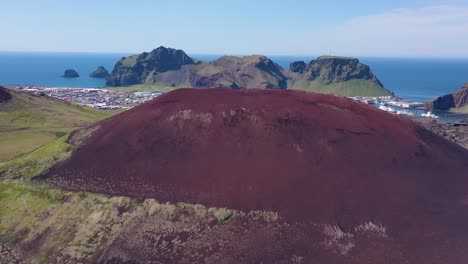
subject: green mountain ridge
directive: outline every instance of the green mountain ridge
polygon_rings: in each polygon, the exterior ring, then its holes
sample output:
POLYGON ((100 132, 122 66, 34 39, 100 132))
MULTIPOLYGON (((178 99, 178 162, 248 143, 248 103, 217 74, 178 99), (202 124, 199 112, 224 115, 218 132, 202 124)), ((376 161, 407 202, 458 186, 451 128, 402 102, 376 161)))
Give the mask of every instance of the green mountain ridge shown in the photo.
POLYGON ((323 93, 335 93, 348 96, 383 96, 392 95, 383 86, 367 65, 362 64, 356 58, 324 56, 319 57, 307 64, 303 62, 292 62, 290 69, 286 70, 266 56, 254 55, 241 57, 231 56, 224 56, 212 62, 204 62, 191 58, 181 50, 160 47, 150 52, 123 58, 117 62, 112 72, 106 79, 106 85, 113 87, 121 87, 139 85, 151 87, 196 88, 225 88, 240 89, 245 88, 300 89, 323 93))

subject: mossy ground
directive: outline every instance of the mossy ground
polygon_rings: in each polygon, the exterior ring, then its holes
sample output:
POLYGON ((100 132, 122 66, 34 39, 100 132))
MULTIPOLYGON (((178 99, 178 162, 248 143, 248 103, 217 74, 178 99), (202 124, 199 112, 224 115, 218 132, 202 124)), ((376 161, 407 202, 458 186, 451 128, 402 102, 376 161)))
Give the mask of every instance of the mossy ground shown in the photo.
POLYGON ((25 93, 11 91, 13 98, 10 102, 0 103, 0 163, 14 158, 18 156, 32 151, 76 129, 87 126, 95 122, 111 116, 120 111, 105 111, 86 108, 82 108, 57 100, 46 97, 36 96, 25 93))
POLYGON ((19 156, 16 158, 0 164, 0 175, 4 178, 10 179, 15 178, 29 179, 44 172, 56 163, 64 160, 70 156, 74 147, 65 142, 69 135, 65 135, 58 139, 49 143, 29 153, 19 156))
POLYGON ((454 108, 450 109, 450 112, 460 114, 468 114, 468 105, 466 106, 465 106, 458 108, 454 108))
MULTIPOLYGON (((180 240, 188 234, 196 247, 205 248, 207 242, 203 239, 198 240, 201 231, 206 236, 211 237, 211 233, 230 228, 229 224, 234 218, 249 219, 261 219, 267 223, 275 223, 279 217, 273 212, 243 212, 222 208, 208 208, 202 205, 161 203, 153 199, 137 200, 125 197, 110 197, 98 194, 78 192, 70 192, 48 187, 36 182, 10 181, 0 181, 0 243, 16 249, 20 254, 22 260, 28 263, 95 263, 100 258, 109 258, 109 249, 127 243, 132 246, 138 246, 142 251, 148 250, 147 246, 151 244, 151 250, 160 254, 167 254, 165 243, 179 243, 178 247, 182 249, 186 247, 180 240), (142 227, 142 231, 135 231, 136 226, 142 227)), ((219 239, 227 239, 220 235, 219 239)), ((228 237, 235 235, 229 233, 228 237)))
POLYGON ((297 89, 310 91, 320 93, 332 93, 350 97, 359 96, 388 96, 392 94, 389 91, 382 87, 370 81, 364 80, 351 80, 343 82, 337 83, 326 84, 321 81, 316 80, 312 81, 299 81, 289 84, 290 89, 297 89))
POLYGON ((135 85, 127 86, 109 87, 106 87, 106 89, 121 91, 133 92, 152 91, 168 92, 174 90, 181 88, 190 88, 189 84, 185 85, 181 85, 173 86, 164 85, 144 84, 139 84, 135 85))

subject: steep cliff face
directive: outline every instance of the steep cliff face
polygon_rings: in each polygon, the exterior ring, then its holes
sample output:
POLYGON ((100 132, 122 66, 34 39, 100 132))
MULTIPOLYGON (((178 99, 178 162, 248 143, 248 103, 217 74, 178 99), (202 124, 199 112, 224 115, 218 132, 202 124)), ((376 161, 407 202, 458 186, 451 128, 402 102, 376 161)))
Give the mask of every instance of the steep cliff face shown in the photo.
POLYGON ((327 84, 348 81, 354 79, 361 79, 368 80, 377 84, 378 85, 383 86, 367 65, 360 63, 358 59, 352 58, 323 56, 312 61, 308 64, 304 75, 298 78, 305 78, 310 81, 319 79, 320 80, 327 84))
POLYGON ((384 88, 382 84, 372 72, 368 65, 360 63, 358 59, 353 58, 322 56, 306 65, 299 62, 291 63, 290 76, 291 82, 289 88, 306 90, 323 93, 334 93, 349 96, 386 96, 392 94, 384 88))
POLYGON ((427 103, 427 108, 430 110, 448 110, 454 107, 455 107, 455 103, 454 98, 452 94, 448 94, 448 95, 441 96, 427 103))
POLYGON ((257 55, 241 57, 229 56, 224 56, 212 62, 201 62, 191 58, 182 51, 168 48, 161 47, 151 52, 123 58, 116 64, 113 71, 107 78, 107 86, 127 86, 138 84, 156 85, 178 87, 207 88, 230 88, 234 89, 247 88, 259 88, 282 89, 290 88, 308 90, 323 93, 334 93, 349 96, 373 96, 392 95, 383 86, 367 65, 360 63, 357 59, 340 57, 320 57, 307 64, 301 61, 291 63, 289 70, 285 70, 266 56, 257 55))
POLYGON ((465 83, 463 87, 454 93, 453 94, 454 99, 455 107, 459 108, 464 106, 468 105, 468 83, 465 83))
POLYGON ((290 71, 295 73, 299 73, 301 74, 305 71, 307 66, 305 62, 303 61, 297 61, 290 64, 290 71))
POLYGON ((452 109, 453 108, 460 108, 465 106, 468 105, 468 83, 465 83, 465 85, 454 93, 442 96, 439 97, 431 101, 426 104, 428 109, 433 110, 443 110, 443 111, 452 109))
POLYGON ((195 64, 195 61, 191 58, 183 51, 170 48, 166 48, 162 46, 148 53, 145 52, 139 55, 135 55, 123 58, 116 64, 111 74, 106 79, 106 84, 110 86, 125 86, 145 83, 146 79, 158 73, 174 70, 179 70, 184 65, 195 64))
POLYGON ((186 85, 187 87, 204 88, 270 88, 283 89, 287 88, 287 78, 284 73, 282 68, 267 57, 258 55, 242 57, 224 56, 213 62, 204 62, 196 63, 195 60, 189 57, 182 51, 178 51, 161 47, 150 53, 124 58, 117 63, 112 73, 107 79, 107 85, 116 86, 126 86, 136 84, 158 84, 170 86, 175 86, 186 85))

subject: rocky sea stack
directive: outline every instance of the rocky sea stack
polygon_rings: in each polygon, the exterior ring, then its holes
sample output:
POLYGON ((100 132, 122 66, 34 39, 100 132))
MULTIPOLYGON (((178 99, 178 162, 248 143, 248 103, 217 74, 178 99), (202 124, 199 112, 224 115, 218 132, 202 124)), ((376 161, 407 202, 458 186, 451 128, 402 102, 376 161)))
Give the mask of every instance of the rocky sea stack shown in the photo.
POLYGON ((76 78, 80 77, 80 76, 76 70, 72 69, 67 69, 66 71, 65 69, 64 75, 61 77, 68 78, 76 78))
POLYGON ((432 101, 431 101, 426 104, 429 110, 449 110, 453 108, 460 108, 468 105, 468 83, 465 83, 464 86, 455 92, 451 94, 445 95, 437 98, 432 101))
POLYGON ((351 96, 358 95, 378 96, 391 94, 380 82, 367 65, 360 63, 357 59, 340 57, 320 57, 307 64, 302 61, 291 63, 289 71, 284 69, 266 56, 256 55, 242 57, 224 56, 212 62, 204 62, 191 58, 182 50, 160 47, 150 52, 123 58, 117 62, 112 72, 107 78, 107 85, 114 86, 126 86, 138 84, 193 88, 231 88, 235 89, 254 88, 285 89, 289 88, 309 90, 324 93, 334 93, 351 96))
MULTIPOLYGON (((229 220, 229 215, 218 213, 223 224, 214 223, 209 227, 185 229, 190 225, 166 227, 171 232, 162 237, 149 215, 127 230, 124 237, 106 244, 106 251, 98 258, 103 263, 145 263, 161 259, 168 250, 165 245, 171 245, 171 261, 181 263, 205 262, 220 263, 394 263, 465 263, 467 258, 468 231, 468 152, 463 148, 432 133, 409 120, 342 97, 290 90, 178 89, 71 135, 69 142, 79 146, 69 159, 53 168, 39 179, 72 190, 89 191, 176 203, 180 209, 187 203, 196 204, 202 218, 203 206, 235 209, 244 212, 272 212, 250 220, 240 217, 229 220)), ((173 219, 187 219, 181 216, 173 219)))
POLYGON ((103 66, 99 66, 96 70, 89 75, 92 78, 106 78, 109 74, 109 72, 103 66))
POLYGON ((7 88, 0 86, 0 103, 6 102, 12 99, 12 97, 10 93, 7 88))

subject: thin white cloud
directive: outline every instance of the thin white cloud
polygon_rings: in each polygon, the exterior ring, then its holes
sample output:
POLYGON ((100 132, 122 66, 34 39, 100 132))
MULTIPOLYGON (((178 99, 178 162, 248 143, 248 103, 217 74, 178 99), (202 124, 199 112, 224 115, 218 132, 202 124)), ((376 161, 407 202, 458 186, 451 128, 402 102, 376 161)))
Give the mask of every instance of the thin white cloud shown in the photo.
POLYGON ((468 7, 442 6, 408 9, 399 9, 371 16, 358 17, 334 27, 324 29, 311 35, 310 44, 296 47, 305 53, 322 54, 330 53, 338 55, 371 56, 453 57, 468 57, 468 7))

